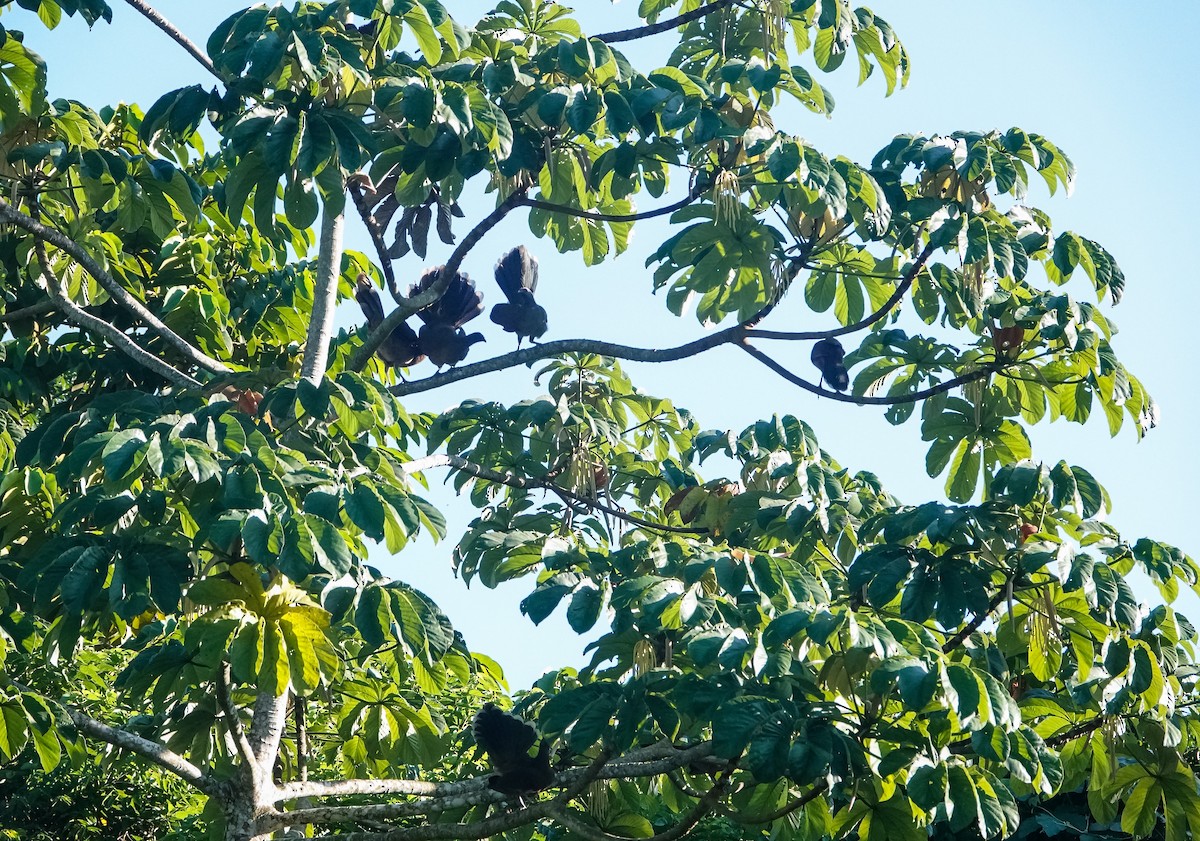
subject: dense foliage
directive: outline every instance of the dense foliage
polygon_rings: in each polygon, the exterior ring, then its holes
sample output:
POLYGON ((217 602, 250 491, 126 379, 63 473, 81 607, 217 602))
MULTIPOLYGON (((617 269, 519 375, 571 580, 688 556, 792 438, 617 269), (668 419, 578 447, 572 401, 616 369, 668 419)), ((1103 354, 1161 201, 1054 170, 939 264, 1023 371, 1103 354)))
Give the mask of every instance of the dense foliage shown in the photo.
MULTIPOLYGON (((0 759, 89 765, 98 743, 155 764, 206 794, 212 825, 228 839, 259 838, 293 825, 360 839, 478 838, 499 833, 673 839, 703 820, 713 838, 768 831, 800 839, 1153 834, 1180 840, 1200 830, 1192 625, 1170 605, 1200 570, 1182 551, 1111 525, 1107 493, 1083 466, 1033 460, 1025 426, 1058 417, 1144 433, 1156 423, 1155 403, 1117 357, 1106 304, 1119 302, 1126 280, 1107 250, 1031 203, 1037 176, 1052 193, 1073 183, 1075 167, 1049 139, 1021 129, 894 138, 868 163, 825 154, 774 122, 784 100, 827 115, 834 101, 808 68, 830 72, 847 62, 891 92, 908 80, 909 56, 883 17, 840 0, 641 0, 635 29, 585 36, 566 8, 544 0, 504 0, 474 23, 437 0, 310 1, 244 10, 217 27, 202 50, 162 23, 198 61, 197 83, 142 106, 89 107, 45 96, 46 66, 11 27, 0 45, 0 261, 4 270, 0 382, 0 616, 0 759), (468 253, 487 250, 486 232, 510 214, 526 214, 533 235, 592 266, 622 254, 639 219, 669 215, 673 231, 649 260, 647 289, 716 328, 681 348, 637 348, 553 335, 545 342, 432 374, 423 362, 402 378, 381 347, 408 317, 439 303, 468 253), (557 785, 497 809, 468 722, 503 687, 494 664, 472 650, 428 596, 366 564, 370 544, 403 553, 417 533, 448 534, 444 516, 422 496, 424 474, 445 467, 479 510, 453 551, 458 575, 489 585, 528 576, 524 610, 535 623, 560 609, 577 632, 603 628, 586 667, 550 673, 517 706, 553 744, 557 785), (782 414, 738 431, 708 431, 682 407, 637 390, 617 360, 668 360, 734 345, 796 387, 850 403, 882 405, 887 423, 915 421, 950 503, 902 504, 871 473, 844 470, 800 418, 782 414), (544 394, 502 403, 469 401, 438 415, 406 411, 403 396, 533 362, 544 394), (331 335, 332 311, 360 281, 391 293, 396 307, 377 327, 331 335), (840 326, 806 333, 767 329, 771 314, 795 298, 840 326), (663 30, 675 41, 663 67, 635 68, 620 46, 663 30), (816 384, 762 349, 773 342, 818 342, 816 384), (433 235, 452 248, 443 269, 406 297, 393 262, 418 277, 433 235), (344 219, 362 220, 377 253, 342 252, 344 219), (1163 605, 1139 605, 1127 579, 1137 569, 1158 585, 1163 605), (33 659, 74 678, 24 682, 16 665, 33 659)), ((64 13, 100 23, 117 11, 102 0, 16 0, 53 29, 64 13)))

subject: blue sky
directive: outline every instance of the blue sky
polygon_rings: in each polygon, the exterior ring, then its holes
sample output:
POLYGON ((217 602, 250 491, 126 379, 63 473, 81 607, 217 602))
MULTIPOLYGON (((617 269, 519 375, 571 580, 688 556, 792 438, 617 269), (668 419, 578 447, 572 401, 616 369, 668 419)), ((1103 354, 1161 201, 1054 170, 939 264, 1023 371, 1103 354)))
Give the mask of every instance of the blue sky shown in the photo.
MULTIPOLYGON (((852 63, 821 79, 837 97, 832 120, 795 109, 776 117, 778 128, 804 137, 829 155, 841 154, 864 163, 897 133, 1019 127, 1045 135, 1068 153, 1080 171, 1074 195, 1051 197, 1036 183, 1028 201, 1049 211, 1057 224, 1097 240, 1112 252, 1128 276, 1125 300, 1107 313, 1121 329, 1116 352, 1157 397, 1163 423, 1138 444, 1129 428, 1110 440, 1101 416, 1086 426, 1045 423, 1031 430, 1035 457, 1052 463, 1061 458, 1088 468, 1112 493, 1115 522, 1129 538, 1152 536, 1200 554, 1195 489, 1200 453, 1194 437, 1200 406, 1191 371, 1200 292, 1190 248, 1200 174, 1194 160, 1200 105, 1192 86, 1200 71, 1193 33, 1200 31, 1200 3, 1181 2, 1136 6, 1078 0, 966 3, 954 0, 875 0, 870 8, 890 22, 911 53, 913 70, 909 87, 885 99, 879 77, 858 88, 852 63)), ((793 413, 811 423, 825 448, 848 468, 873 470, 902 500, 918 502, 942 497, 941 481, 924 475, 924 447, 915 423, 893 429, 876 409, 822 401, 787 385, 730 348, 670 366, 628 365, 639 387, 692 410, 703 427, 739 428, 774 413, 793 413)), ((499 253, 525 242, 542 260, 540 297, 552 316, 548 338, 591 337, 660 346, 697 337, 703 330, 689 314, 678 320, 651 293, 645 258, 666 235, 666 220, 640 225, 629 254, 585 272, 578 254, 559 255, 516 218, 493 230, 464 265, 475 278, 486 279, 499 253)), ((50 92, 96 106, 122 100, 147 106, 169 89, 210 80, 186 54, 124 4, 116 0, 114 25, 88 28, 71 20, 50 34, 26 11, 3 15, 0 24, 26 32, 26 42, 50 62, 50 92)), ((515 689, 526 686, 546 668, 578 661, 582 643, 557 615, 536 629, 518 613, 517 603, 533 583, 511 584, 494 593, 477 584, 468 591, 449 574, 449 547, 471 515, 471 508, 438 490, 451 521, 451 541, 435 548, 423 542, 396 558, 372 556, 383 569, 430 592, 475 648, 501 660, 515 689)), ((441 409, 469 396, 513 402, 539 393, 528 370, 519 369, 410 399, 412 409, 441 409)), ((153 5, 202 45, 214 24, 245 5, 241 0, 157 0, 153 5)), ((578 0, 575 4, 585 31, 598 32, 635 25, 636 1, 578 0)), ((671 36, 660 36, 627 51, 646 71, 666 60, 671 36)), ((813 315, 796 304, 779 312, 779 324, 798 330, 831 326, 832 315, 813 315)), ((476 0, 442 0, 457 18, 470 23, 493 5, 476 0)), ((509 350, 512 338, 492 333, 473 359, 509 350)), ((778 358, 806 372, 808 346, 779 349, 778 358)), ((419 276, 422 266, 411 255, 395 267, 402 280, 419 276)), ((347 326, 361 318, 351 302, 339 316, 347 326)), ((365 235, 354 229, 348 245, 368 251, 365 235)), ((480 284, 493 303, 496 293, 487 281, 480 284)), ((484 207, 465 203, 469 216, 484 207)), ((430 265, 446 256, 432 251, 430 265)), ((638 209, 656 205, 647 196, 638 209)))

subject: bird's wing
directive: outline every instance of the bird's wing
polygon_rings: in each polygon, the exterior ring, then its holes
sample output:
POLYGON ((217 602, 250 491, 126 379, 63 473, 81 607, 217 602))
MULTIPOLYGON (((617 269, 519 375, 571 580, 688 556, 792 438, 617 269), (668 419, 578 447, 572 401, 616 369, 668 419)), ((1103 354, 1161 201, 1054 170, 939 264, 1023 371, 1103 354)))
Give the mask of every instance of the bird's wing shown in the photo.
POLYGON ((529 751, 537 739, 537 731, 530 723, 489 703, 476 715, 473 726, 473 732, 476 743, 486 752, 495 770, 502 775, 530 763, 529 751))
POLYGON ((366 318, 368 325, 374 328, 384 320, 384 314, 379 294, 365 277, 360 277, 356 286, 355 296, 366 318))
POLYGON ((532 293, 536 290, 538 279, 538 261, 523 245, 511 250, 501 257, 495 268, 495 275, 497 283, 509 301, 515 301, 519 290, 525 289, 532 293))

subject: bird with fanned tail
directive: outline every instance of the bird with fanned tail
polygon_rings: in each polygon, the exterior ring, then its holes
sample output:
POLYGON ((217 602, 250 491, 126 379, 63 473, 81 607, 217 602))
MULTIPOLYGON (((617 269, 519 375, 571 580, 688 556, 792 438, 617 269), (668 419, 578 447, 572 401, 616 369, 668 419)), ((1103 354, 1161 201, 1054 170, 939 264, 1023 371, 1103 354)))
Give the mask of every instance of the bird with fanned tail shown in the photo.
MULTIPOLYGON (((472 344, 486 340, 481 333, 466 334, 462 326, 483 312, 483 295, 476 290, 474 282, 465 273, 456 272, 437 301, 417 313, 423 324, 418 335, 421 350, 429 360, 439 367, 446 365, 453 366, 465 359, 472 344)), ((408 296, 412 297, 427 290, 437 281, 446 266, 438 266, 426 271, 417 283, 410 287, 408 296)))
POLYGON ((538 281, 538 260, 522 245, 507 252, 495 266, 495 276, 497 283, 507 300, 493 307, 490 318, 507 332, 516 334, 519 348, 523 338, 528 338, 532 342, 544 334, 549 326, 546 310, 536 302, 534 295, 538 281))

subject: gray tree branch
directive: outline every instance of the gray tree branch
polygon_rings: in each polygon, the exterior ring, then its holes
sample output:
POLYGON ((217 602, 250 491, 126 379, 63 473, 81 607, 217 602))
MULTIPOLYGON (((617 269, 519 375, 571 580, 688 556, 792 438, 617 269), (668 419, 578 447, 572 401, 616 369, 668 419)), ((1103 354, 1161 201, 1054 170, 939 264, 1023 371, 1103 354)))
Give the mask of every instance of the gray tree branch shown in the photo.
POLYGON ((112 324, 88 313, 67 296, 58 279, 49 267, 49 259, 42 244, 38 242, 35 248, 48 291, 55 305, 62 310, 68 320, 85 330, 98 334, 108 340, 112 345, 135 361, 177 386, 184 388, 199 388, 201 384, 190 376, 176 369, 168 363, 148 352, 112 324))
POLYGON ((201 368, 213 373, 229 373, 231 369, 219 361, 204 354, 173 331, 131 294, 81 246, 60 232, 17 210, 7 202, 0 198, 0 220, 9 222, 25 230, 41 241, 54 246, 71 257, 101 285, 115 302, 134 315, 181 353, 184 357, 201 368))
POLYGON ((46 300, 15 310, 9 311, 0 316, 0 324, 8 324, 20 320, 50 313, 56 309, 55 304, 50 300, 46 300))
POLYGON ((210 796, 220 794, 220 784, 189 762, 160 744, 108 725, 92 718, 80 710, 70 709, 68 712, 75 727, 83 734, 136 754, 183 779, 210 796))
POLYGON ((176 27, 159 12, 143 0, 125 0, 128 4, 140 13, 182 47, 191 55, 209 72, 217 78, 224 81, 207 55, 181 31, 176 27))
POLYGON ((669 31, 733 5, 736 0, 714 0, 714 2, 700 7, 694 10, 660 22, 630 29, 605 33, 592 37, 606 43, 613 43, 630 41, 669 31))
POLYGON ((327 203, 323 209, 319 242, 319 248, 314 291, 313 309, 308 331, 301 372, 303 377, 316 385, 325 376, 328 360, 330 339, 332 331, 343 250, 344 208, 333 210, 327 203))
POLYGON ((705 530, 658 523, 630 514, 614 506, 603 503, 596 499, 561 487, 552 482, 493 470, 460 457, 446 454, 437 454, 407 463, 403 466, 406 473, 411 474, 435 467, 447 466, 484 480, 526 490, 546 490, 562 498, 601 512, 633 525, 667 533, 704 534, 705 530))

